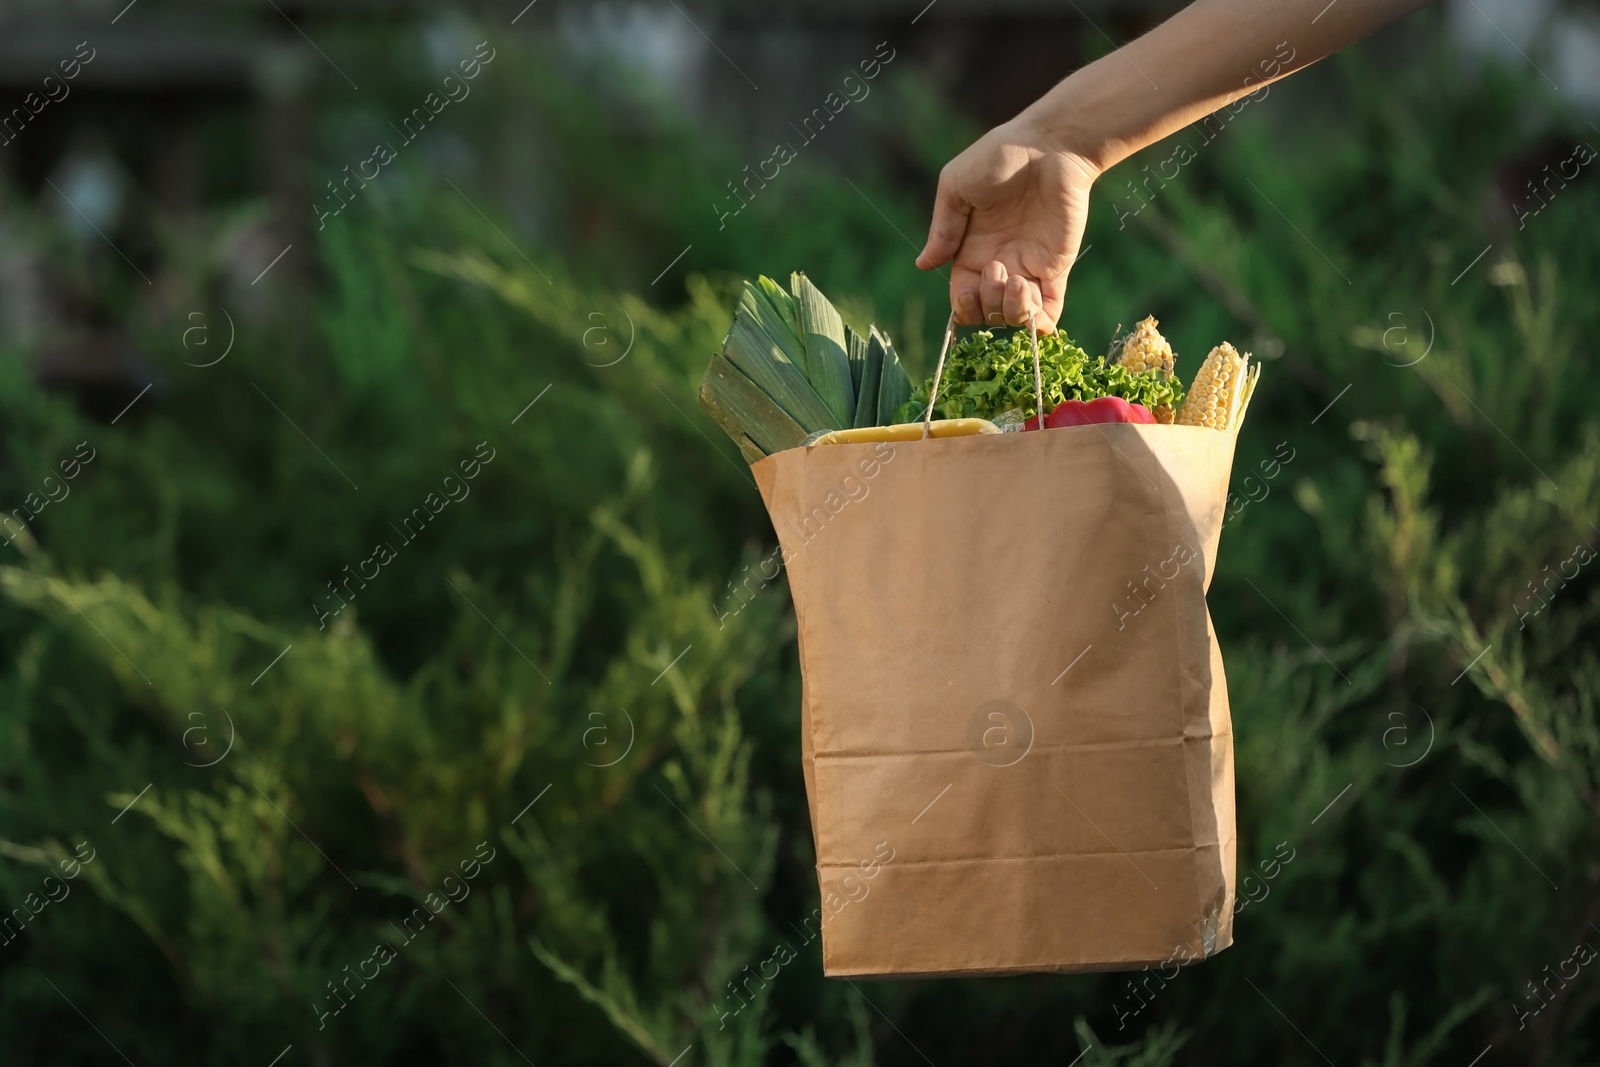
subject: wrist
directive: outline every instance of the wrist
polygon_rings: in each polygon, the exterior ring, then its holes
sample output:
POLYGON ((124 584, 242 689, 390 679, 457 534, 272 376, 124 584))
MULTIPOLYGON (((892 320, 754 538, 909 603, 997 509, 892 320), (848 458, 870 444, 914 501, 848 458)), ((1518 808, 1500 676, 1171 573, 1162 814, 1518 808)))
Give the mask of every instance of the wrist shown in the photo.
POLYGON ((1047 99, 1042 99, 1005 124, 1015 141, 1032 146, 1037 151, 1066 158, 1093 183, 1109 165, 1104 158, 1103 146, 1097 144, 1087 131, 1069 121, 1058 121, 1045 106, 1047 99))
POLYGON ((1068 76, 1018 116, 1053 150, 1079 158, 1097 177, 1153 140, 1153 129, 1171 106, 1168 96, 1150 86, 1129 59, 1115 54, 1104 56, 1068 76))
POLYGON ((1030 114, 1030 109, 999 127, 1003 137, 1012 144, 1023 144, 1041 155, 1053 155, 1060 158, 1092 185, 1106 169, 1090 150, 1090 142, 1080 136, 1080 132, 1052 124, 1045 115, 1030 114))

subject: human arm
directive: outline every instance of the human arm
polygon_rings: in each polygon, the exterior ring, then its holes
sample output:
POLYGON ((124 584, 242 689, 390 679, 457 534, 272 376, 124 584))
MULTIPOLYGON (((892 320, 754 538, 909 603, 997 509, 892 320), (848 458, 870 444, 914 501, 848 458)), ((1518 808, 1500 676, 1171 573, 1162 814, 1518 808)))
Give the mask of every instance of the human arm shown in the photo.
POLYGON ((1099 176, 1134 152, 1340 49, 1393 20, 1428 5, 1427 0, 1197 0, 1157 28, 1070 75, 1015 118, 984 135, 942 169, 928 240, 916 263, 926 271, 951 263, 951 303, 960 324, 1025 323, 1031 309, 1043 309, 1035 321, 1041 329, 1053 328, 1061 313, 1068 274, 1077 256, 1087 216, 1090 188, 1099 176))

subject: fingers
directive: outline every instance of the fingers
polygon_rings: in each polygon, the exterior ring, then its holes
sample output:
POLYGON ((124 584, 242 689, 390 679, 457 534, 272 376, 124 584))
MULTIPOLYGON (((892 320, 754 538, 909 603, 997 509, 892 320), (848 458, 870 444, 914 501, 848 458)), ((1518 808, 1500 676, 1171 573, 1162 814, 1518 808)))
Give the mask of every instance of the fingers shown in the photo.
POLYGON ((924 248, 917 258, 916 265, 923 270, 932 270, 950 261, 962 243, 972 208, 956 193, 948 165, 940 176, 928 238, 924 248))
MULTIPOLYGON (((1036 284, 1020 275, 1010 275, 1005 288, 1003 309, 1005 321, 1012 325, 1020 325, 1028 323, 1031 317, 1037 319, 1036 313, 1040 306, 1036 284)), ((1035 320, 1035 329, 1039 325, 1035 320)))
POLYGON ((968 272, 952 269, 951 286, 951 305, 958 325, 969 326, 979 325, 984 321, 977 288, 977 279, 968 272))
POLYGON ((1002 262, 992 260, 981 273, 957 267, 952 270, 951 303, 958 325, 995 327, 1002 325, 1018 326, 1031 323, 1036 332, 1043 334, 1054 332, 1063 309, 1066 286, 1066 276, 1050 277, 1040 280, 1018 273, 1010 273, 1002 262))
POLYGON ((1064 274, 1044 279, 1040 282, 1039 302, 1037 306, 1041 309, 1035 321, 1035 328, 1042 333, 1053 332, 1063 311, 1066 290, 1067 276, 1064 274))
POLYGON ((956 267, 951 274, 951 304, 958 325, 995 327, 1003 325, 1019 326, 1031 320, 1036 332, 1052 333, 1062 310, 1065 288, 1064 279, 1047 279, 1041 282, 1022 274, 1011 274, 1000 261, 991 261, 981 273, 956 267))
POLYGON ((952 284, 954 306, 958 312, 958 322, 970 325, 980 323, 985 326, 1022 325, 1034 319, 1035 327, 1049 333, 1049 327, 1043 323, 1044 316, 1040 312, 1042 305, 1038 283, 1022 274, 1010 274, 1003 262, 991 261, 977 278, 975 301, 969 288, 952 284), (975 302, 977 314, 971 312, 975 302))
POLYGON ((1008 321, 1005 312, 1005 298, 1008 285, 1008 273, 1006 267, 998 261, 991 261, 982 271, 979 287, 979 295, 983 316, 983 325, 994 326, 1006 325, 1008 321))

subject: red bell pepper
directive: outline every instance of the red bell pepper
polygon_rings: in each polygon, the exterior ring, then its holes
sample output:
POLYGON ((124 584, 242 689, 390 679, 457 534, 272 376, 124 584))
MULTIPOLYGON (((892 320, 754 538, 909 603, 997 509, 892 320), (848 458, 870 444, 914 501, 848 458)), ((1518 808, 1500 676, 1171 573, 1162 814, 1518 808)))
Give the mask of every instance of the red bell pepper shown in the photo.
MULTIPOLYGON (((1044 424, 1046 428, 1118 422, 1126 423, 1153 424, 1157 421, 1149 409, 1141 404, 1129 402, 1119 397, 1101 397, 1089 401, 1067 400, 1058 405, 1047 417, 1044 424)), ((1024 423, 1024 430, 1034 430, 1039 428, 1038 419, 1036 415, 1024 423)))

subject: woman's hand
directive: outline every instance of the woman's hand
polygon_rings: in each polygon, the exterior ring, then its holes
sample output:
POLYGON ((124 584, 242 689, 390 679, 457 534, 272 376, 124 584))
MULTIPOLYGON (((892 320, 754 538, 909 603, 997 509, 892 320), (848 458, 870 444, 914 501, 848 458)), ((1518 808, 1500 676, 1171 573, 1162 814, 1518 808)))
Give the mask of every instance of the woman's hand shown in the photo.
POLYGON ((950 296, 958 324, 1023 324, 1037 311, 1033 324, 1043 333, 1053 329, 1062 311, 1067 276, 1077 256, 1086 222, 1090 186, 1099 175, 1138 150, 1339 49, 1385 23, 1426 5, 1431 0, 1344 0, 1336 6, 1321 0, 1196 0, 1162 25, 1071 74, 1015 119, 994 129, 945 166, 941 172, 929 238, 916 263, 924 271, 952 262, 950 296))
POLYGON ((1042 332, 1052 331, 1061 313, 1068 274, 1078 252, 1087 217, 1089 190, 1100 170, 1081 155, 1055 147, 1025 115, 984 135, 942 169, 928 241, 916 264, 926 271, 951 262, 951 304, 961 325, 1022 325, 1035 312, 1034 326, 1042 332))

